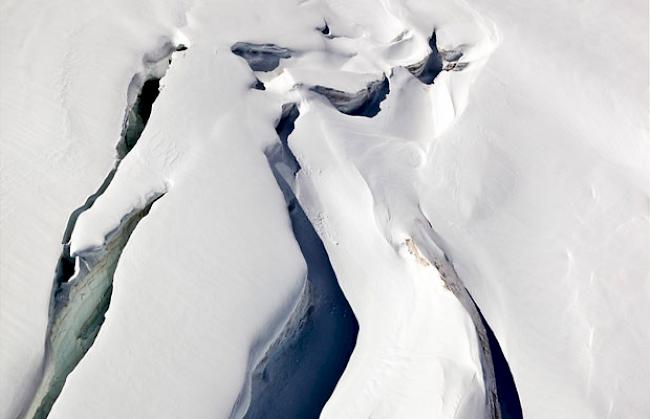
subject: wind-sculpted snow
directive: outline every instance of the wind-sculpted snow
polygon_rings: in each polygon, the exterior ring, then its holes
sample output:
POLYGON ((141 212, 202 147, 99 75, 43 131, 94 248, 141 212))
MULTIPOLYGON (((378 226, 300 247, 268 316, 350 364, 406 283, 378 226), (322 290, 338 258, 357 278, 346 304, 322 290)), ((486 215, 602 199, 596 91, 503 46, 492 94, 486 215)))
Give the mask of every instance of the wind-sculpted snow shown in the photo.
POLYGON ((468 418, 522 416, 529 418, 650 417, 647 351, 650 339, 641 320, 650 317, 647 289, 649 236, 647 168, 647 5, 635 1, 613 5, 607 2, 503 1, 354 0, 123 1, 107 4, 61 2, 37 5, 30 0, 2 5, 0 133, 2 137, 0 303, 0 418, 43 416, 56 397, 49 418, 181 417, 468 418))

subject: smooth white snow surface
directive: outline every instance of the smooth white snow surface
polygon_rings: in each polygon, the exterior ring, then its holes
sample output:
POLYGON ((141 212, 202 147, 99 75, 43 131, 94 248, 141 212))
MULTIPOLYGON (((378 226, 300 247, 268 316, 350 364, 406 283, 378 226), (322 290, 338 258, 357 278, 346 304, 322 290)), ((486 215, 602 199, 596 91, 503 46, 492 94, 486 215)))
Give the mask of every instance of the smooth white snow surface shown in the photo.
POLYGON ((477 336, 470 318, 426 257, 436 246, 444 250, 497 336, 514 375, 525 418, 650 417, 650 402, 644 394, 650 386, 650 334, 644 324, 650 316, 650 226, 648 144, 648 3, 643 1, 605 2, 454 0, 179 1, 60 2, 49 5, 26 0, 1 5, 0 130, 2 169, 0 183, 0 419, 18 417, 38 383, 45 342, 53 274, 68 216, 93 193, 113 166, 132 75, 142 71, 142 58, 170 41, 190 48, 175 53, 143 136, 120 165, 108 189, 78 220, 70 242, 73 256, 101 246, 126 216, 164 193, 134 231, 118 262, 108 316, 93 346, 71 374, 50 415, 59 418, 229 417, 254 365, 281 330, 301 294, 306 269, 282 197, 263 152, 277 141, 274 129, 284 103, 298 102, 300 114, 288 144, 302 168, 295 181, 296 195, 323 242, 341 286, 360 324, 356 348, 322 418, 478 418, 488 413, 477 336), (391 90, 374 118, 344 115, 311 88, 320 85, 354 94, 386 75, 391 90), (435 28, 439 51, 462 51, 459 71, 443 71, 430 86, 422 83, 404 68, 422 61, 430 53, 427 43, 435 28), (278 45, 293 51, 274 71, 256 74, 229 49, 237 42, 278 45), (256 77, 266 84, 265 91, 251 89, 256 77), (331 37, 319 32, 326 21, 331 37))

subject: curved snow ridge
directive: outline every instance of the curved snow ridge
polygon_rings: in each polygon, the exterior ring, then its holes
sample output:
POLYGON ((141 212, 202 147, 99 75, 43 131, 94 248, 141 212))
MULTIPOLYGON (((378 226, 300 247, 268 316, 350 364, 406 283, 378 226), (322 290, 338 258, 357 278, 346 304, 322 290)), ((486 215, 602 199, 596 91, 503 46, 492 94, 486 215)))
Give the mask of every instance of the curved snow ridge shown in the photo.
POLYGON ((476 324, 456 295, 447 289, 437 270, 416 251, 408 233, 411 224, 420 219, 416 180, 433 140, 454 123, 465 108, 471 85, 497 44, 497 36, 470 12, 471 30, 467 31, 467 23, 442 25, 435 30, 444 70, 428 85, 417 78, 421 64, 406 68, 386 62, 390 92, 380 106, 380 111, 369 119, 343 115, 332 108, 338 105, 329 98, 326 102, 302 88, 298 61, 288 62, 283 72, 289 73, 298 89, 301 115, 288 142, 302 169, 298 173, 296 185, 299 199, 324 242, 342 288, 352 307, 360 326, 357 344, 347 367, 321 417, 463 417, 471 418, 499 416, 489 347, 479 342, 476 324))
MULTIPOLYGON (((169 188, 169 182, 158 173, 152 171, 146 164, 138 162, 131 164, 121 164, 111 184, 104 194, 97 199, 93 207, 81 214, 72 233, 70 244, 70 253, 72 257, 80 256, 102 247, 112 232, 117 230, 125 218, 130 214, 146 207, 154 198, 165 194, 169 188)), ((136 159, 127 157, 130 161, 136 159)))
POLYGON ((471 320, 454 295, 444 288, 434 267, 421 264, 407 251, 402 237, 402 245, 396 250, 377 228, 374 214, 376 201, 355 166, 338 155, 322 127, 313 102, 310 111, 301 114, 289 143, 303 168, 298 174, 297 183, 298 197, 323 240, 342 288, 352 307, 360 327, 357 344, 346 369, 321 417, 424 417, 433 414, 451 418, 459 410, 462 417, 482 417, 485 409, 485 391, 475 329, 471 320))

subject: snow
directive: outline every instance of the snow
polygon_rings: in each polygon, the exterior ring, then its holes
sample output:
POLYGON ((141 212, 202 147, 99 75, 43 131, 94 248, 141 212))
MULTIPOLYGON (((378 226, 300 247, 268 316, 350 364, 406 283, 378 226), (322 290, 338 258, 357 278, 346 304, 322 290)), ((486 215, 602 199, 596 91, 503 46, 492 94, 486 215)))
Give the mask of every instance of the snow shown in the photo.
POLYGON ((303 293, 307 269, 283 199, 265 154, 278 140, 274 129, 285 103, 296 102, 301 112, 287 143, 301 168, 291 186, 324 245, 341 288, 359 323, 357 343, 345 371, 322 412, 321 418, 480 417, 490 414, 489 385, 476 328, 469 313, 434 265, 434 256, 444 252, 495 333, 515 378, 525 418, 644 417, 650 415, 646 320, 650 315, 650 245, 648 163, 648 4, 637 0, 614 5, 610 2, 510 1, 341 0, 285 1, 120 1, 99 5, 90 2, 43 5, 29 0, 2 4, 0 74, 1 201, 0 234, 0 418, 16 418, 28 406, 41 377, 54 272, 68 216, 95 192, 114 165, 126 108, 134 100, 130 80, 148 70, 143 59, 170 44, 189 47, 174 53, 149 121, 135 148, 122 160, 108 188, 78 220, 70 241, 71 255, 81 257, 101 250, 127 217, 159 198, 134 230, 117 263, 110 307, 95 343, 67 379, 50 417, 224 417, 244 415, 252 371, 288 323, 303 293), (388 76, 390 91, 374 118, 339 113, 315 85, 347 92, 346 100, 363 102, 365 87, 388 76), (273 70, 256 73, 230 49, 238 42, 275 45, 288 50, 273 70), (433 30, 446 67, 429 86, 406 70, 426 59, 433 30), (250 89, 258 78, 267 90, 250 89), (457 65, 449 56, 462 52, 457 65))

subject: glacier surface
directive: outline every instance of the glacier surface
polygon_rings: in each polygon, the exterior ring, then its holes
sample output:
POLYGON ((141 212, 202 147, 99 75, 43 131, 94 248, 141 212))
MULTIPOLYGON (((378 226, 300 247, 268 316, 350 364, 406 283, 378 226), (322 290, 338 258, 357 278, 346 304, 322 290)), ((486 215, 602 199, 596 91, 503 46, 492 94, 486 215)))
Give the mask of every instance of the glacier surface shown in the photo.
POLYGON ((418 0, 277 0, 128 0, 42 3, 34 0, 7 0, 0 7, 0 418, 109 418, 190 417, 453 418, 609 418, 650 416, 650 358, 645 319, 650 318, 650 192, 648 98, 648 3, 643 1, 609 2, 418 0), (503 399, 515 389, 503 386, 501 350, 516 386, 516 401, 503 399))

